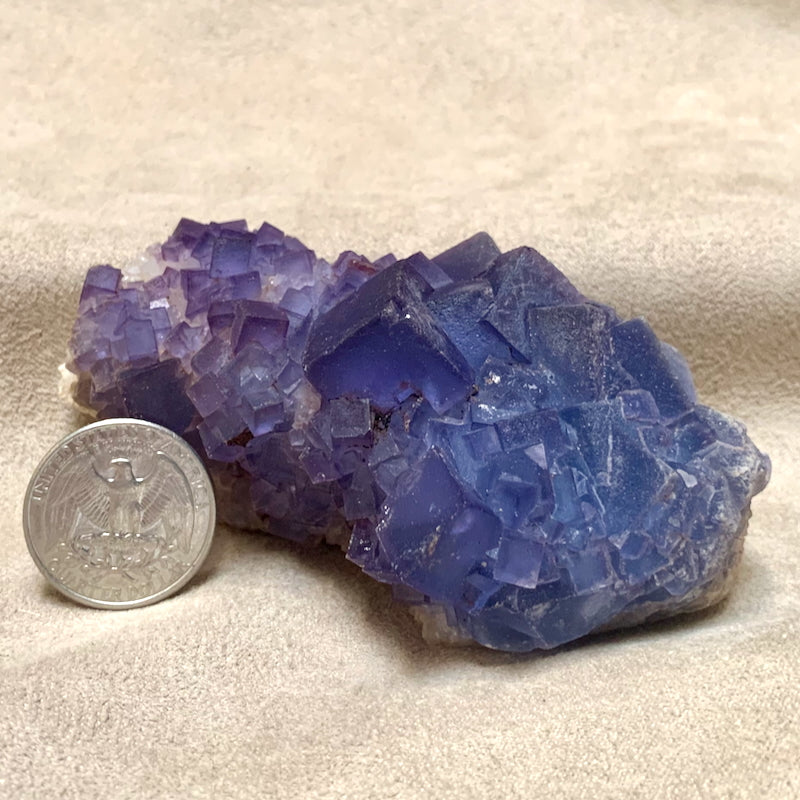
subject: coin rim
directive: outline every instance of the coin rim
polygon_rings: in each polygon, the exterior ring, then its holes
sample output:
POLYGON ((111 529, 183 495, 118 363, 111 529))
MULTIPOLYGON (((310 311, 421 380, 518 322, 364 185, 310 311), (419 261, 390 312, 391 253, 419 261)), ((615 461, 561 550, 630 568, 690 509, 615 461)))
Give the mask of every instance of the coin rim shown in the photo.
POLYGON ((49 449, 33 472, 26 491, 23 510, 23 528, 27 547, 39 571, 47 578, 48 582, 62 594, 83 605, 95 608, 109 610, 125 610, 150 605, 165 599, 178 591, 194 577, 204 562, 210 550, 214 538, 216 525, 216 507, 213 485, 204 464, 196 452, 182 437, 165 427, 146 420, 131 418, 111 418, 92 423, 82 427, 65 436, 49 449), (31 497, 37 477, 50 459, 62 446, 94 429, 105 427, 116 427, 123 424, 156 429, 182 445, 195 460, 200 469, 209 498, 209 517, 206 529, 206 541, 188 571, 175 581, 156 593, 138 600, 126 601, 105 601, 92 598, 66 586, 49 571, 43 562, 32 541, 31 528, 31 497))

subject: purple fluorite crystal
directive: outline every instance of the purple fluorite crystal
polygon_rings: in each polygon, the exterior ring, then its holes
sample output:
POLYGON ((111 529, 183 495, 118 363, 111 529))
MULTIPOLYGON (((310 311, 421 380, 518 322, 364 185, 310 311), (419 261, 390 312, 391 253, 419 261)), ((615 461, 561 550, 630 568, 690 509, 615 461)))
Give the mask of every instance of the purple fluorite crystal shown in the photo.
POLYGON ((585 299, 553 265, 529 247, 502 254, 483 232, 430 260, 420 253, 398 262, 391 255, 373 262, 348 251, 331 264, 269 224, 251 233, 243 221, 205 225, 184 219, 161 248, 151 248, 126 276, 108 265, 89 269, 70 346, 69 368, 77 374, 75 400, 101 417, 134 416, 158 422, 185 436, 204 457, 215 481, 220 517, 233 525, 267 530, 293 540, 336 540, 366 573, 389 584, 429 622, 490 647, 518 651, 553 647, 588 633, 704 607, 722 596, 740 555, 751 499, 768 481, 769 461, 748 439, 741 424, 698 403, 685 360, 641 319, 621 321, 611 308, 585 299))

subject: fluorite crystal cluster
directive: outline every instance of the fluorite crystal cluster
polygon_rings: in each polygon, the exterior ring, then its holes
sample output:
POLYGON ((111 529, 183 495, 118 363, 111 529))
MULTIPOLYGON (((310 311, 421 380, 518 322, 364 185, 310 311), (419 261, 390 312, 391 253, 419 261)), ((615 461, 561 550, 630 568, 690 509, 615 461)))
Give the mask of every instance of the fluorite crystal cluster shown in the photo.
POLYGON ((502 254, 488 235, 480 233, 430 260, 420 252, 398 262, 392 255, 373 261, 348 251, 329 264, 297 240, 266 223, 252 233, 243 221, 207 225, 183 219, 168 240, 125 270, 98 265, 87 272, 67 365, 76 375, 75 400, 101 417, 134 416, 158 422, 183 435, 204 457, 214 479, 221 518, 236 526, 265 529, 292 540, 335 540, 368 575, 387 583, 436 631, 512 652, 553 647, 592 632, 704 607, 722 596, 740 555, 751 499, 768 481, 769 461, 747 438, 743 425, 698 403, 685 360, 641 319, 623 321, 607 306, 588 300, 548 261, 528 246, 502 254))

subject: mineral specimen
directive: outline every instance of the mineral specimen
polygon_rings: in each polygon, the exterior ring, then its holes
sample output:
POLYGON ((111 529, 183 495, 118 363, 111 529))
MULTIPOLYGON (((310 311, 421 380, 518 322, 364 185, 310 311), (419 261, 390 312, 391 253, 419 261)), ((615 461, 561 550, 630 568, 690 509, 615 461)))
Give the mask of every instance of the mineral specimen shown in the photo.
POLYGON ((398 262, 391 254, 373 262, 350 251, 328 264, 297 240, 266 224, 250 233, 244 221, 206 225, 183 218, 170 238, 123 271, 96 265, 87 273, 70 347, 69 369, 76 373, 75 400, 101 417, 132 416, 158 422, 183 435, 204 457, 214 478, 221 518, 236 526, 264 529, 296 541, 336 541, 369 576, 394 585, 398 598, 412 604, 428 630, 514 652, 553 647, 597 631, 709 606, 724 594, 741 552, 751 499, 768 481, 769 460, 754 447, 741 424, 697 402, 686 361, 641 319, 622 321, 611 308, 585 298, 549 261, 527 246, 502 254, 489 236, 482 232, 430 260, 420 252, 398 262))

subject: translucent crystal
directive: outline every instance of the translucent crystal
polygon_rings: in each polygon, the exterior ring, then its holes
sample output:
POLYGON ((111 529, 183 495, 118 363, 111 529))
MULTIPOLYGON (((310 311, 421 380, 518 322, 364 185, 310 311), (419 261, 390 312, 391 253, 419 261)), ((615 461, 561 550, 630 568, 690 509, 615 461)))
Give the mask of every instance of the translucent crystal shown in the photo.
POLYGON ((482 232, 431 259, 419 253, 398 262, 392 254, 372 262, 350 250, 330 264, 270 224, 250 233, 244 220, 205 225, 184 218, 164 245, 148 249, 127 275, 107 265, 88 270, 70 346, 75 401, 104 417, 129 415, 158 421, 186 437, 204 457, 215 481, 221 518, 235 525, 266 530, 297 541, 335 540, 368 575, 394 585, 397 599, 410 603, 426 634, 518 651, 553 647, 588 633, 701 608, 723 596, 740 556, 751 499, 769 480, 769 459, 755 448, 740 423, 698 403, 686 361, 641 319, 623 321, 607 306, 588 300, 545 258, 527 246, 502 254, 488 235, 482 232))

